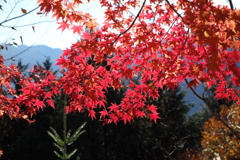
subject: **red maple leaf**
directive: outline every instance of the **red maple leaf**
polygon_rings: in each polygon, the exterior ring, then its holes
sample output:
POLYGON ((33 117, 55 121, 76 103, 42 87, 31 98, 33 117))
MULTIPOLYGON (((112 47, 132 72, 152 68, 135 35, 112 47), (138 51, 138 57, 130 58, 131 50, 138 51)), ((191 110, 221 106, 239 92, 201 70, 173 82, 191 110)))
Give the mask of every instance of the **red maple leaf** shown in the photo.
POLYGON ((100 119, 105 118, 108 114, 107 110, 104 110, 99 112, 100 114, 100 119))
POLYGON ((137 117, 146 117, 146 114, 142 111, 137 111, 136 113, 137 117))
POLYGON ((154 112, 150 114, 149 113, 150 120, 152 120, 156 123, 158 121, 156 120, 161 118, 157 115, 160 113, 154 112))
POLYGON ((36 99, 34 105, 39 109, 43 109, 44 105, 45 106, 44 102, 38 99, 36 99))
POLYGON ((64 30, 69 28, 70 24, 69 24, 65 22, 59 22, 58 25, 59 23, 59 27, 56 29, 61 29, 63 32, 64 30))
POLYGON ((113 103, 110 107, 108 107, 110 110, 110 112, 115 111, 116 111, 120 108, 119 107, 117 104, 113 103))
POLYGON ((45 101, 49 104, 47 105, 49 105, 54 108, 55 108, 54 105, 54 104, 53 100, 48 99, 48 100, 45 101))
POLYGON ((125 125, 128 121, 130 123, 132 119, 132 118, 133 117, 128 114, 123 114, 123 115, 122 119, 124 123, 125 125))
POLYGON ((71 29, 73 30, 73 33, 77 33, 80 34, 83 30, 82 26, 78 26, 74 25, 71 29))
POLYGON ((88 110, 89 114, 87 115, 89 116, 93 119, 97 118, 96 117, 96 112, 93 110, 88 110))
POLYGON ((46 92, 45 96, 44 94, 44 99, 49 98, 50 100, 52 96, 52 92, 46 92))

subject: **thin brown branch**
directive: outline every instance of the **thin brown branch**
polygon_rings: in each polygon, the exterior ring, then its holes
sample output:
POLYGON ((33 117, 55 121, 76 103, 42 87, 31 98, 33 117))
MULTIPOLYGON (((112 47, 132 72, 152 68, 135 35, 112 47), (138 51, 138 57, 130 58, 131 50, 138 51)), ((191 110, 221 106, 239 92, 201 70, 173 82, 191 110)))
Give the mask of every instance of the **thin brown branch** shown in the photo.
POLYGON ((126 30, 119 34, 117 38, 112 42, 112 45, 124 34, 126 33, 132 28, 136 21, 143 9, 145 5, 146 1, 147 0, 144 0, 144 1, 138 13, 135 18, 131 24, 126 30))
MULTIPOLYGON (((198 97, 200 99, 205 103, 211 112, 213 116, 219 120, 224 126, 228 128, 233 135, 235 135, 238 140, 240 140, 240 136, 233 128, 229 126, 227 122, 225 122, 225 120, 221 118, 218 114, 216 114, 213 108, 207 99, 202 97, 198 94, 197 94, 195 90, 190 86, 189 88, 190 88, 194 95, 198 97)), ((189 82, 185 79, 186 84, 189 84, 189 82)))
POLYGON ((170 31, 179 17, 176 17, 172 23, 169 27, 167 31, 168 32, 165 32, 160 42, 161 43, 166 36, 170 31))
MULTIPOLYGON (((200 99, 205 102, 205 99, 198 94, 197 93, 190 85, 189 87, 191 91, 192 91, 194 95, 200 99)), ((189 81, 188 83, 187 79, 185 79, 186 84, 189 85, 189 81)))
POLYGON ((179 16, 182 20, 183 18, 177 11, 170 3, 168 0, 165 0, 170 7, 178 16, 178 18, 179 16))

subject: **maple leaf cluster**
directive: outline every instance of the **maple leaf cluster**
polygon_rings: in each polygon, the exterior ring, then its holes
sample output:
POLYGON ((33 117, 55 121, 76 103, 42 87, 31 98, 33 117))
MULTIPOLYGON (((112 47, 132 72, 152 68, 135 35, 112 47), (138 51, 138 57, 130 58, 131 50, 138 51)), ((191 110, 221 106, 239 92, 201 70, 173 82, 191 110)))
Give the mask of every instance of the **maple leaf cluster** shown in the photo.
MULTIPOLYGON (((8 66, 4 65, 4 63, 2 55, 0 55, 0 117, 1 117, 5 114, 9 115, 11 117, 16 118, 14 117, 19 117, 19 107, 16 105, 15 105, 13 97, 17 96, 16 95, 16 91, 11 85, 11 80, 14 79, 21 79, 23 78, 20 72, 17 68, 16 66, 12 65, 8 66)), ((25 115, 20 115, 23 116, 25 115)))
POLYGON ((239 49, 240 43, 239 39, 240 29, 239 24, 240 14, 240 10, 232 10, 227 7, 220 6, 216 6, 209 0, 195 0, 191 1, 179 0, 172 5, 168 0, 163 1, 155 0, 141 2, 136 0, 127 1, 111 0, 98 0, 104 10, 105 20, 102 25, 98 25, 92 16, 88 13, 81 12, 77 10, 78 5, 84 4, 81 0, 38 0, 40 11, 46 14, 53 13, 53 17, 57 19, 59 24, 59 30, 71 29, 73 33, 77 33, 81 35, 81 39, 69 48, 67 48, 59 59, 57 64, 62 67, 63 77, 54 79, 54 78, 46 76, 40 81, 28 81, 23 89, 23 94, 17 98, 22 104, 31 108, 35 106, 40 109, 44 107, 47 99, 52 106, 51 96, 63 93, 68 95, 68 103, 67 112, 80 111, 78 112, 88 111, 90 117, 95 119, 97 114, 105 123, 112 122, 116 123, 122 119, 125 123, 130 122, 135 118, 149 116, 151 120, 156 122, 159 117, 156 106, 146 104, 147 99, 155 99, 159 96, 157 91, 165 86, 172 89, 176 87, 185 80, 189 81, 188 87, 196 86, 202 84, 209 88, 216 85, 216 90, 215 94, 217 99, 224 99, 240 103, 239 93, 240 73, 239 62, 240 56, 239 49), (126 87, 125 96, 119 104, 106 105, 106 95, 109 87, 118 90, 123 87, 126 87), (138 75, 142 76, 138 84, 135 84, 133 78, 138 75), (123 79, 127 80, 128 84, 121 84, 123 79), (131 10, 139 11, 135 16, 131 10), (30 94, 34 90, 34 94, 30 94))
MULTIPOLYGON (((32 76, 30 77, 23 74, 15 65, 11 64, 10 66, 6 66, 3 62, 3 58, 0 54, 0 75, 1 73, 0 80, 0 118, 7 114, 10 118, 14 118, 16 119, 21 118, 25 119, 30 122, 34 122, 30 118, 37 113, 36 112, 42 109, 47 106, 54 107, 54 103, 52 99, 52 94, 53 96, 55 92, 54 83, 55 78, 50 71, 44 71, 40 68, 35 66, 32 70, 32 76), (17 85, 21 86, 20 95, 15 89, 13 83, 17 81, 17 85)), ((58 92, 60 91, 56 91, 56 93, 58 92)))

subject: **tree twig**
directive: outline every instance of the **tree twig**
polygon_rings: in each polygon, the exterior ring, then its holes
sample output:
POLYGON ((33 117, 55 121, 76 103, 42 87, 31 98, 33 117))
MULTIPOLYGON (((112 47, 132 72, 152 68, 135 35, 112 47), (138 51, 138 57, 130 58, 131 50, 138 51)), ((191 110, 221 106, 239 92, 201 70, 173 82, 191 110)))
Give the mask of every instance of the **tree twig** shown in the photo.
MULTIPOLYGON (((224 121, 226 120, 224 120, 217 114, 215 112, 213 108, 206 98, 201 97, 199 94, 197 94, 195 90, 190 86, 191 87, 189 87, 195 96, 196 96, 204 102, 207 106, 211 112, 213 116, 219 120, 221 122, 222 122, 223 125, 228 128, 233 135, 235 135, 238 140, 240 140, 240 136, 237 132, 236 133, 234 129, 227 124, 228 123, 224 121)), ((186 84, 188 84, 190 83, 186 80, 188 79, 185 79, 186 84)))
MULTIPOLYGON (((15 28, 19 28, 23 27, 32 26, 38 24, 50 22, 55 22, 55 20, 50 20, 52 21, 47 21, 37 22, 29 24, 22 25, 16 26, 13 27, 15 28)), ((10 28, 14 26, 9 26, 1 25, 1 27, 10 28)))
POLYGON ((232 0, 229 0, 230 7, 232 11, 234 10, 234 6, 233 5, 232 0))
POLYGON ((138 13, 135 18, 131 24, 126 30, 119 34, 117 38, 112 42, 112 45, 124 34, 126 33, 132 28, 136 21, 142 11, 144 6, 145 6, 146 0, 144 0, 144 1, 138 13))
POLYGON ((26 13, 19 16, 14 17, 6 20, 0 23, 0 26, 5 23, 12 20, 20 18, 27 15, 28 14, 29 14, 34 11, 38 9, 39 7, 39 6, 26 13))
POLYGON ((184 18, 177 12, 177 10, 170 4, 169 0, 165 0, 172 10, 182 19, 184 18))

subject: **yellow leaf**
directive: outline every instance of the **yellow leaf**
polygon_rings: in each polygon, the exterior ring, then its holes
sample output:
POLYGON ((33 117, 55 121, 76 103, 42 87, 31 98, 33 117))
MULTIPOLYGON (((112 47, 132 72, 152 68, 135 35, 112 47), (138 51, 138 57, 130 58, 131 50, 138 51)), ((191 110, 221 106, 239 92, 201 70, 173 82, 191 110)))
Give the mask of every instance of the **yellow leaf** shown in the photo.
POLYGON ((155 88, 154 82, 153 84, 152 82, 148 84, 150 90, 151 88, 152 92, 155 88))
POLYGON ((208 35, 207 31, 204 31, 204 33, 205 37, 209 37, 209 33, 208 35))

